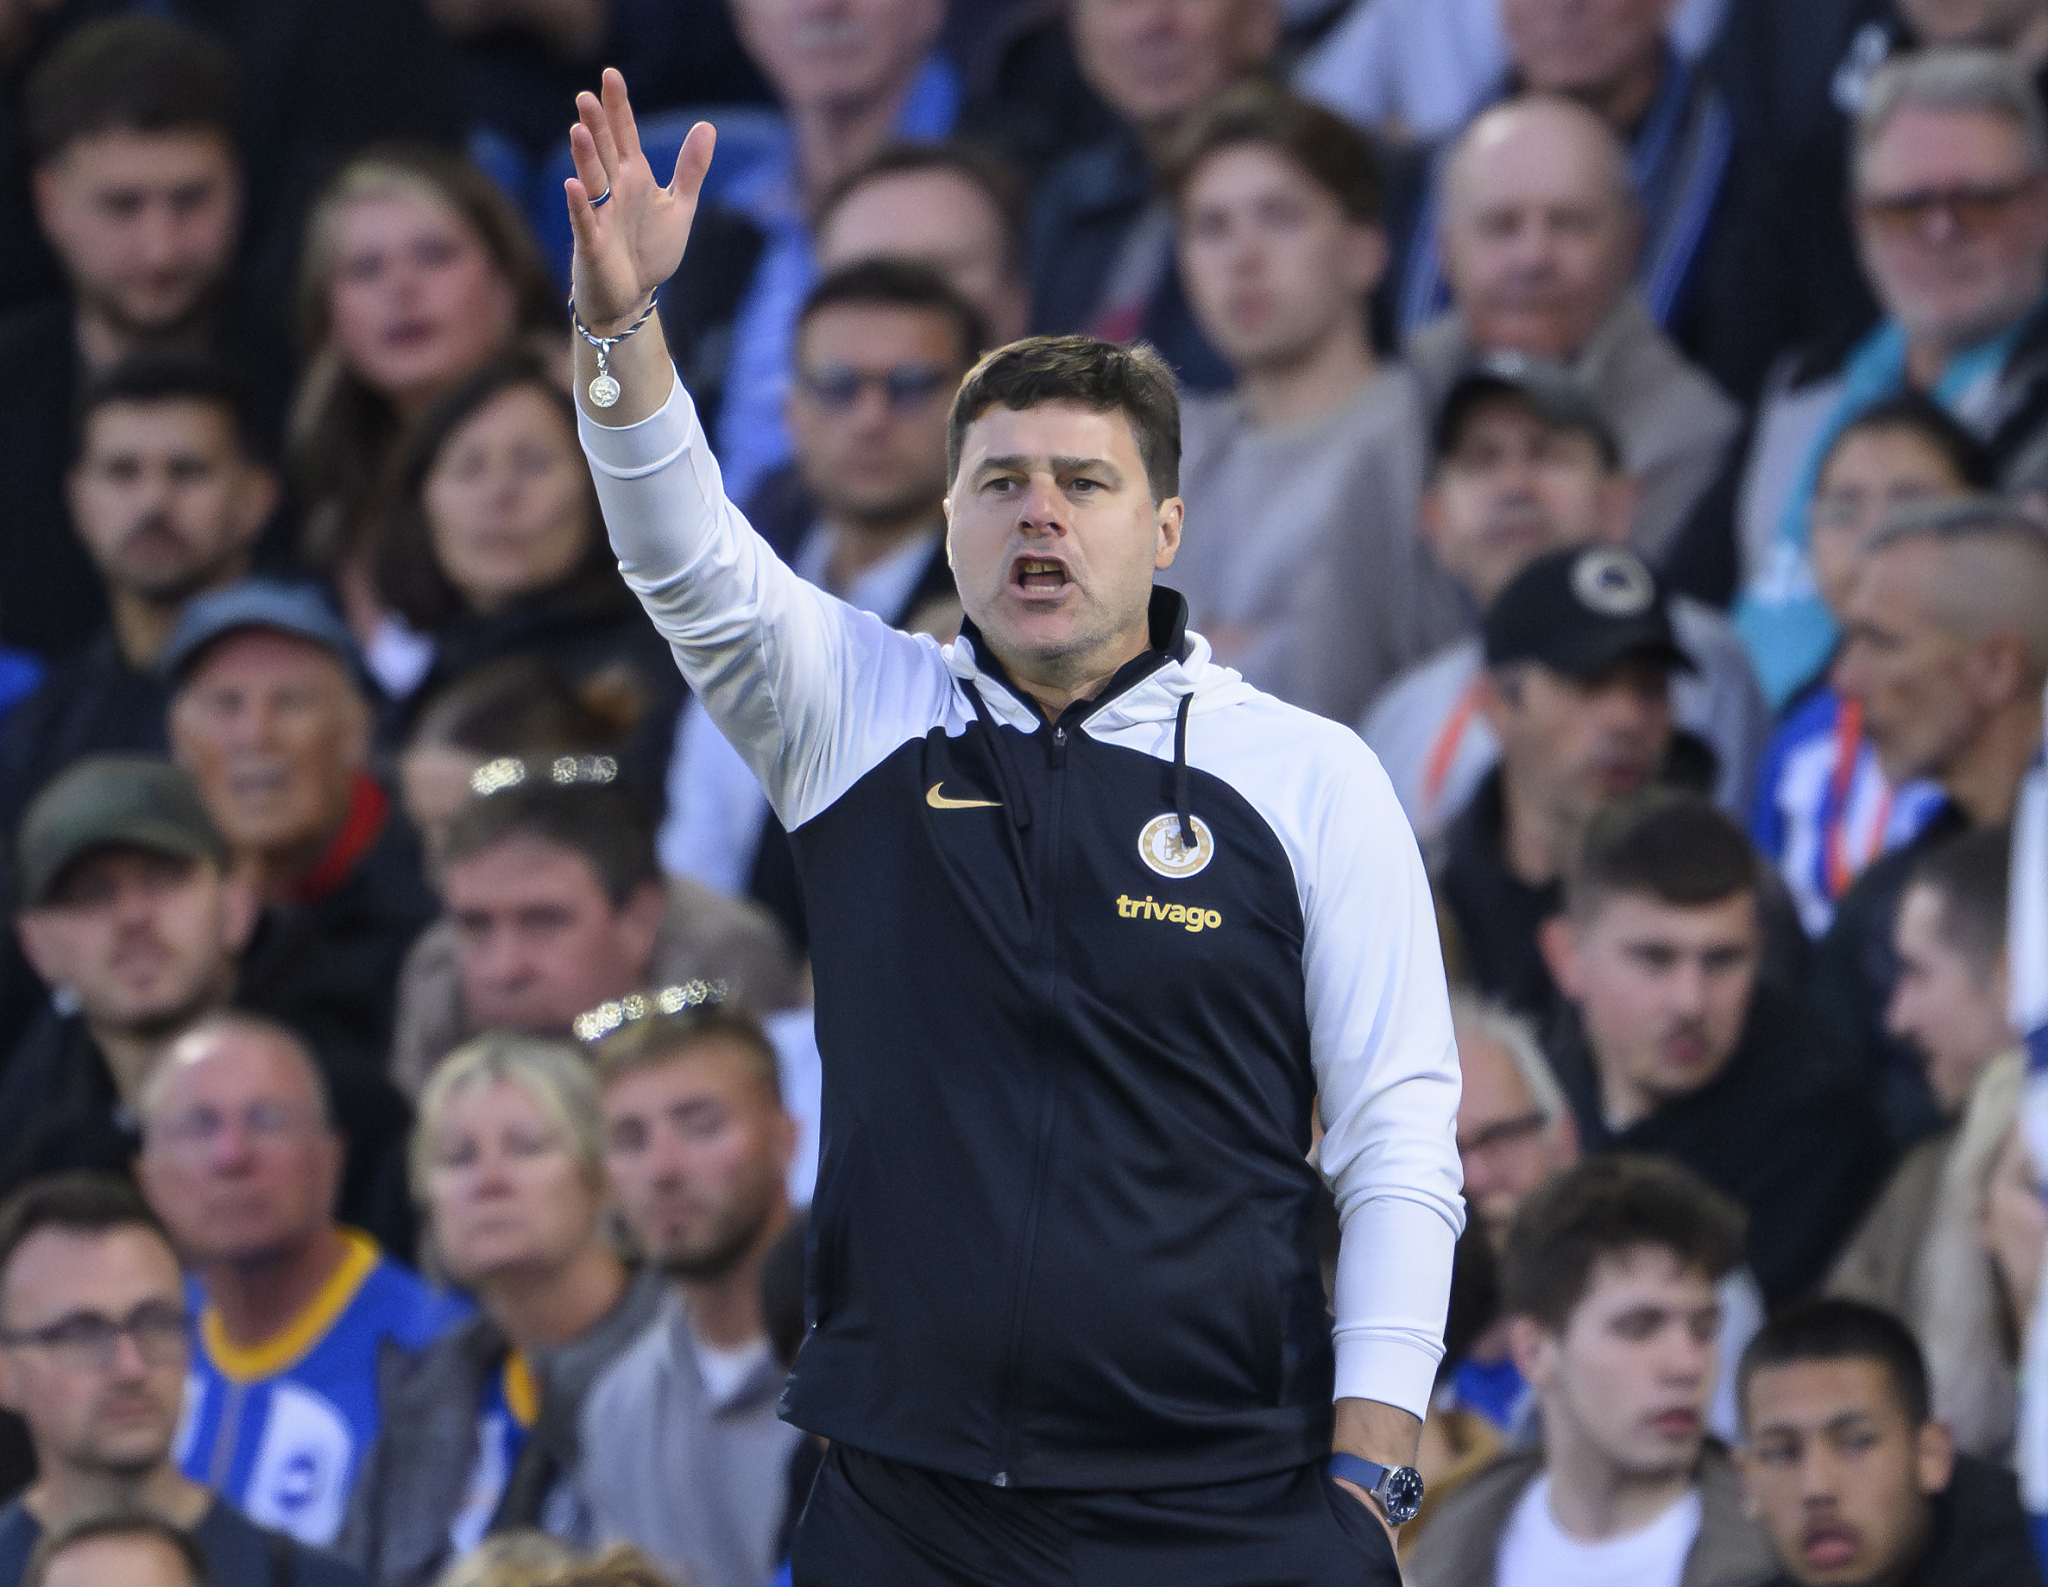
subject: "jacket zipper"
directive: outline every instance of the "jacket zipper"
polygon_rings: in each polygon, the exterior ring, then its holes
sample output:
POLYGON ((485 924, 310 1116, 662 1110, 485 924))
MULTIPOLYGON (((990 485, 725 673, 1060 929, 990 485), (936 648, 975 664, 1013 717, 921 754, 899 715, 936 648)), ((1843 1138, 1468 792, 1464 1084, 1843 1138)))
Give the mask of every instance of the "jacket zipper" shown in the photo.
MULTIPOLYGON (((1042 1087, 1030 1181, 1027 1217, 1013 1283, 1013 1307, 1002 1367, 998 1423, 997 1468, 989 1480, 994 1487, 1008 1487, 1016 1440, 1016 1403, 1020 1390, 1023 1332, 1043 1196, 1046 1165, 1059 1103, 1058 1073, 1048 1068, 1042 1087)), ((1042 869, 1046 907, 1039 923, 1045 941, 1047 1009, 1057 1008, 1060 987, 1057 878, 1068 729, 1055 723, 1048 744, 1048 814, 1041 841, 1042 869)))

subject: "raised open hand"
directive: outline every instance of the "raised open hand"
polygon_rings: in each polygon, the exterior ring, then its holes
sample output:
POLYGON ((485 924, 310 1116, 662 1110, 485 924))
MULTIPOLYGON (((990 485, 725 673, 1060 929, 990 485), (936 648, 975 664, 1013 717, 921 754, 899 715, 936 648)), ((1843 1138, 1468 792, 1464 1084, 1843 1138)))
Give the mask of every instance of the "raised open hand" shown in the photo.
POLYGON ((685 139, 669 184, 660 185, 643 152, 622 74, 608 67, 602 75, 601 96, 585 92, 577 96, 578 120, 569 133, 576 175, 564 183, 574 236, 571 291, 584 323, 600 335, 625 327, 642 311, 651 293, 674 273, 682 259, 712 155, 716 133, 709 123, 697 123, 685 139))

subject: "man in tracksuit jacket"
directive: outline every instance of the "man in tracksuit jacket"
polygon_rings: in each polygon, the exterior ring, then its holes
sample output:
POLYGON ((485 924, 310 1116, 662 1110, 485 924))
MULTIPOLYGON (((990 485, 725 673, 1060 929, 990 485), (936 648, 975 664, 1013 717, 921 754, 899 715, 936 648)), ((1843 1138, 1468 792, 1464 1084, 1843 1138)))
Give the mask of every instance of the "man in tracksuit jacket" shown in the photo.
POLYGON ((578 348, 584 439, 619 560, 709 714, 752 766, 794 842, 812 936, 825 1093, 822 1161, 809 1234, 810 1328, 784 1398, 785 1415, 833 1442, 793 1544, 796 1583, 1332 1584, 1399 1580, 1375 1500, 1325 1474, 1333 1449, 1388 1468, 1409 1462, 1437 1360, 1459 1203, 1456 1059, 1426 877, 1387 780, 1354 734, 1254 691, 1185 629, 1180 597, 1151 583, 1179 544, 1178 413, 1171 376, 1157 356, 1077 337, 1015 343, 970 373, 954 408, 948 542, 968 619, 952 647, 900 633, 807 585, 776 560, 734 508, 655 325, 629 329, 681 256, 712 136, 698 126, 663 189, 641 155, 622 80, 611 72, 572 130, 575 305, 590 344, 578 348), (1309 1232, 1319 1170, 1334 1189, 1343 1234, 1332 1325, 1309 1232))

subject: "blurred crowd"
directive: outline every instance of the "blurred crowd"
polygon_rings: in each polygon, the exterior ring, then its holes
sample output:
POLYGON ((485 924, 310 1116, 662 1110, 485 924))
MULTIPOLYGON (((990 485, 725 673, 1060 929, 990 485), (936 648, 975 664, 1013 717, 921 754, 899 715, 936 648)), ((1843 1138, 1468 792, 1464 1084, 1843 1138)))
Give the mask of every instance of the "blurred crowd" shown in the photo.
POLYGON ((2013 987, 2048 972, 2009 953, 2015 810, 2042 750, 2048 607, 2048 0, 313 0, 0 0, 0 809, 14 929, 0 957, 0 1361, 0 1582, 767 1587, 820 1456, 774 1409, 804 1333, 804 1216, 820 1152, 804 902, 786 833, 617 575, 569 398, 567 125, 604 64, 622 67, 658 177, 699 118, 720 138, 687 256, 658 309, 730 496, 798 574, 896 627, 950 641, 961 622, 942 519, 950 397, 983 352, 1034 331, 1151 342, 1181 377, 1185 545, 1164 575, 1215 659, 1280 698, 1354 727, 1378 755, 1431 867, 1465 1080, 1457 1127, 1469 1205, 1405 1568, 1425 1586, 2035 1583, 2048 1542, 2048 1436, 2021 1393, 2048 1221, 2026 1110, 2013 987))

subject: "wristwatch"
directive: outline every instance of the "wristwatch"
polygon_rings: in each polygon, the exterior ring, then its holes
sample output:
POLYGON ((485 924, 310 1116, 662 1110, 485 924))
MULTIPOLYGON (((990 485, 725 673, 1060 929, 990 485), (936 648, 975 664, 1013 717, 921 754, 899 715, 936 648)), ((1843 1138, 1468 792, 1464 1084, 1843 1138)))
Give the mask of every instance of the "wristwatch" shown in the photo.
POLYGON ((1397 1527, 1413 1519, 1421 1508, 1424 1495, 1424 1482, 1419 1472, 1411 1466, 1387 1467, 1346 1452, 1336 1452, 1330 1456, 1327 1467, 1329 1475, 1354 1483, 1374 1499, 1390 1524, 1397 1527))

